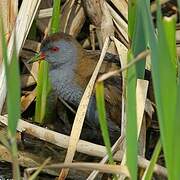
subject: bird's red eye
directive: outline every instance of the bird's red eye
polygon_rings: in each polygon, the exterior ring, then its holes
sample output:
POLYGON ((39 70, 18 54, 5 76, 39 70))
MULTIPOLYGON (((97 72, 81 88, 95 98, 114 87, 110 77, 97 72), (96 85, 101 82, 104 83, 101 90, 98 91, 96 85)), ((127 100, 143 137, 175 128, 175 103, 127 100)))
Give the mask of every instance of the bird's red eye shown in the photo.
POLYGON ((46 56, 44 52, 41 52, 40 55, 40 59, 43 60, 44 60, 46 56))
POLYGON ((59 51, 59 48, 57 47, 53 47, 52 46, 51 51, 55 52, 59 51))

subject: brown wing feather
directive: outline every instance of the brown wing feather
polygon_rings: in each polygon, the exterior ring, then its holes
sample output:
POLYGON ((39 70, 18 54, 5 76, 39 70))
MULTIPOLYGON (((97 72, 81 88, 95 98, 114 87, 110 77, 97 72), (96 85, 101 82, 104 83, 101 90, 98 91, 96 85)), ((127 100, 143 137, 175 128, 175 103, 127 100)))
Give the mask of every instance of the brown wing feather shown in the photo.
MULTIPOLYGON (((90 79, 98 61, 100 56, 100 51, 84 51, 84 50, 79 52, 79 62, 78 62, 76 67, 75 67, 74 71, 76 74, 75 81, 76 79, 77 83, 81 85, 81 87, 82 87, 86 86, 90 79)), ((105 57, 102 65, 100 69, 99 74, 102 74, 110 71, 119 69, 120 67, 120 63, 118 59, 118 56, 107 53, 105 57)))
POLYGON ((109 79, 104 82, 105 90, 105 96, 106 110, 108 111, 109 119, 110 119, 120 126, 121 112, 121 102, 122 96, 121 81, 122 83, 120 76, 118 77, 114 77, 109 79), (113 84, 111 83, 114 82, 113 84))
MULTIPOLYGON (((116 122, 116 124, 120 125, 121 111, 121 93, 122 95, 121 88, 121 83, 122 81, 120 76, 116 77, 113 77, 109 79, 104 82, 105 88, 105 97, 106 107, 108 118, 115 122, 116 122)), ((81 58, 78 63, 75 71, 76 73, 76 78, 75 78, 77 82, 83 89, 84 90, 87 85, 94 70, 100 55, 101 54, 97 51, 93 51, 95 52, 89 51, 91 52, 85 52, 84 55, 81 51, 81 58), (78 70, 80 69, 81 71, 78 70)), ((101 67, 99 74, 100 75, 107 72, 121 68, 120 67, 120 66, 117 56, 116 56, 109 54, 105 58, 101 67)))

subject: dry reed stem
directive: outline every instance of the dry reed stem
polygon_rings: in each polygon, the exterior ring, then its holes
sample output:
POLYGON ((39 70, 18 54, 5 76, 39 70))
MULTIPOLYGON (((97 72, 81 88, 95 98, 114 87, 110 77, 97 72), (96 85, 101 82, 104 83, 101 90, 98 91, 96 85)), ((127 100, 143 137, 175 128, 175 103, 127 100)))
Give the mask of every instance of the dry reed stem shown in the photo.
MULTIPOLYGON (((113 154, 116 150, 120 148, 121 150, 122 148, 119 147, 122 147, 122 143, 124 142, 124 136, 121 136, 115 143, 112 147, 111 151, 112 151, 113 154)), ((99 172, 98 170, 94 170, 88 177, 87 180, 91 180, 95 179, 99 172)), ((105 164, 107 161, 109 157, 107 154, 100 162, 100 164, 105 164)))
MULTIPOLYGON (((76 151, 76 149, 79 139, 84 121, 84 120, 86 113, 88 104, 93 90, 94 84, 95 82, 99 71, 105 55, 108 48, 109 41, 109 37, 107 37, 104 44, 99 61, 98 62, 94 71, 88 84, 83 95, 77 111, 72 128, 70 137, 69 142, 69 146, 67 152, 66 158, 65 159, 65 163, 69 163, 72 162, 74 156, 76 151)), ((60 174, 59 179, 61 179, 61 177, 66 177, 68 173, 68 169, 64 170, 62 170, 60 174)))
POLYGON ((8 28, 9 32, 8 32, 9 34, 12 30, 14 26, 15 22, 18 12, 18 0, 8 0, 9 13, 8 14, 8 28))
MULTIPOLYGON (((69 136, 64 135, 48 129, 29 123, 20 119, 18 123, 18 125, 17 130, 20 132, 24 131, 23 132, 31 135, 40 139, 48 142, 63 148, 68 148, 69 136)), ((106 156, 106 148, 103 146, 88 142, 83 140, 79 140, 77 146, 77 152, 80 152, 91 156, 102 157, 106 156)), ((156 164, 154 170, 155 173, 162 176, 167 177, 167 172, 166 168, 156 164)), ((140 168, 146 169, 149 164, 149 161, 142 157, 138 156, 138 164, 140 168)), ((114 160, 117 161, 121 161, 122 159, 123 151, 117 151, 114 156, 114 160)), ((8 124, 8 120, 6 116, 0 116, 0 122, 6 125, 8 124)))
MULTIPOLYGON (((63 148, 68 148, 69 136, 60 133, 54 132, 56 131, 49 130, 45 128, 32 124, 22 120, 19 120, 17 129, 19 132, 23 132, 29 134, 47 142, 48 142, 63 148)), ((77 146, 77 151, 82 153, 87 154, 91 156, 104 157, 106 154, 106 150, 104 146, 99 145, 82 140, 79 140, 77 146)), ((8 122, 7 117, 3 116, 0 116, 0 122, 1 122, 6 125, 8 124, 8 122)))
MULTIPOLYGON (((118 174, 123 174, 128 176, 126 177, 129 177, 129 173, 127 168, 126 166, 114 165, 109 165, 107 164, 105 165, 97 163, 61 163, 57 164, 54 164, 46 166, 45 168, 53 168, 51 169, 58 168, 73 168, 81 170, 96 170, 96 169, 101 172, 103 173, 118 174)), ((29 171, 37 170, 37 168, 29 168, 29 171)))
POLYGON ((147 97, 147 93, 149 82, 150 81, 139 79, 137 79, 136 94, 136 102, 137 118, 137 127, 138 129, 137 134, 139 138, 142 123, 145 107, 145 105, 147 97))
POLYGON ((29 87, 33 85, 35 85, 35 83, 36 83, 34 79, 31 75, 27 74, 22 74, 24 75, 21 75, 20 79, 21 77, 21 87, 22 89, 25 88, 29 87))
POLYGON ((40 19, 51 17, 52 15, 53 8, 45 8, 47 9, 43 9, 39 11, 38 16, 37 18, 40 19))
POLYGON ((68 0, 70 1, 66 1, 62 9, 62 13, 64 13, 64 18, 63 22, 61 18, 61 22, 62 21, 61 23, 63 24, 63 26, 62 28, 64 29, 60 29, 64 32, 66 32, 67 27, 68 25, 68 21, 70 17, 72 10, 75 0, 68 0))
MULTIPOLYGON (((17 17, 15 26, 12 32, 9 43, 8 44, 8 58, 10 62, 10 60, 12 56, 14 40, 14 36, 16 36, 17 41, 16 42, 16 46, 17 54, 19 55, 21 49, 24 43, 27 36, 32 23, 38 8, 40 3, 40 0, 30 0, 32 1, 27 0, 23 0, 22 4, 17 17)), ((0 98, 1 96, 0 103, 0 111, 1 113, 2 109, 6 95, 6 91, 7 91, 6 87, 5 72, 5 68, 3 64, 2 69, 0 76, 0 98)))
POLYGON ((84 9, 82 5, 82 3, 75 3, 72 8, 65 6, 65 7, 62 12, 61 19, 61 23, 60 30, 69 34, 73 36, 74 37, 76 37, 80 31, 86 19, 84 9), (67 14, 70 13, 69 17, 67 18, 66 14, 67 14))
POLYGON ((107 2, 106 4, 109 10, 114 21, 117 22, 118 26, 119 24, 120 30, 119 28, 120 31, 123 35, 127 42, 128 40, 128 25, 127 24, 116 12, 107 2))
POLYGON ((27 110, 27 109, 34 100, 36 97, 36 90, 35 89, 32 91, 27 95, 22 96, 21 99, 21 113, 22 113, 27 110))
MULTIPOLYGON (((14 27, 16 16, 17 16, 18 6, 18 0, 1 0, 0 3, 0 7, 1 11, 0 15, 3 20, 4 30, 7 42, 9 39, 9 37, 12 30, 13 25, 14 27)), ((2 62, 3 62, 2 51, 2 44, 0 43, 0 78, 3 73, 3 67, 4 69, 2 62)), ((0 104, 3 104, 4 103, 4 99, 0 100, 0 104), (2 100, 2 103, 1 102, 2 100)), ((1 42, 1 36, 0 38, 0 42, 1 42)), ((1 114, 1 110, 0 108, 0 112, 1 114)), ((0 80, 1 82, 1 78, 0 80)))
MULTIPOLYGON (((143 121, 141 127, 140 133, 138 141, 138 147, 139 147, 138 151, 140 156, 145 157, 146 149, 146 140, 147 134, 146 136, 147 127, 146 120, 146 116, 144 115, 143 117, 143 121)), ((147 101, 146 99, 146 103, 147 105, 147 101)))
MULTIPOLYGON (((114 36, 114 35, 115 28, 113 22, 112 15, 111 15, 106 2, 104 1, 106 0, 100 0, 100 4, 102 13, 101 25, 101 29, 102 43, 101 48, 104 43, 107 36, 114 36)), ((116 53, 114 43, 113 45, 113 41, 111 41, 108 49, 108 52, 115 54, 116 53)))
POLYGON ((122 1, 116 0, 111 0, 111 1, 114 5, 116 7, 126 20, 128 19, 128 4, 126 0, 120 0, 122 1))

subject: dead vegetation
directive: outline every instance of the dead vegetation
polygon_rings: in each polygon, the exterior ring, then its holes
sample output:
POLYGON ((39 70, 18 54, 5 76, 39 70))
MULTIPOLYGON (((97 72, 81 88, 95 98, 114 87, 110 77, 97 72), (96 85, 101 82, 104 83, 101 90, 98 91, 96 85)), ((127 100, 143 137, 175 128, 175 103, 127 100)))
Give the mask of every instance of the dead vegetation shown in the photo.
MULTIPOLYGON (((121 135, 112 148, 114 158, 117 162, 117 165, 106 165, 107 159, 106 150, 104 146, 85 141, 80 139, 82 127, 90 95, 94 86, 101 63, 106 52, 110 52, 119 55, 121 62, 122 68, 127 66, 127 53, 129 45, 128 34, 128 4, 127 0, 97 0, 80 0, 76 1, 74 0, 62 1, 60 27, 60 31, 70 34, 79 40, 84 48, 92 50, 98 49, 102 50, 101 57, 97 65, 90 81, 86 89, 76 114, 72 128, 73 129, 54 131, 57 124, 53 119, 54 125, 48 123, 42 127, 32 123, 32 119, 36 94, 35 88, 39 62, 29 65, 27 62, 35 53, 39 51, 41 41, 46 33, 52 13, 52 0, 45 0, 40 3, 40 0, 23 0, 22 3, 17 0, 8 0, 7 3, 1 4, 2 8, 8 11, 2 14, 10 15, 3 18, 7 22, 6 29, 8 44, 8 57, 12 56, 12 44, 14 33, 16 34, 17 44, 17 52, 20 56, 21 74, 21 87, 22 91, 21 102, 21 110, 23 119, 19 121, 17 137, 19 145, 19 162, 22 167, 28 168, 24 171, 26 177, 37 168, 31 168, 41 165, 48 157, 52 157, 48 162, 49 165, 42 171, 48 174, 58 176, 60 167, 62 170, 59 179, 66 175, 73 179, 95 179, 96 175, 100 180, 102 173, 115 173, 129 177, 129 173, 125 164, 125 134, 124 130, 125 124, 125 119, 122 114, 121 131, 121 135), (32 22, 36 22, 33 25, 36 30, 36 37, 28 35, 32 28, 32 22), (68 176, 68 168, 79 170, 77 171, 71 170, 68 176), (94 164, 86 163, 93 160, 94 164), (18 2, 20 7, 18 10, 18 2)), ((148 159, 150 157, 159 135, 154 103, 151 98, 147 98, 148 90, 153 91, 150 83, 146 80, 137 80, 137 104, 139 151, 138 161, 139 171, 144 171, 147 167, 149 163, 148 159)), ((0 110, 2 110, 6 95, 5 74, 1 62, 0 81, 0 110)), ((162 160, 159 160, 162 165, 156 165, 154 171, 157 177, 166 179, 167 173, 162 160)), ((166 13, 176 13, 176 5, 171 1, 167 1, 162 5, 166 13)), ((1 145, 0 150, 1 159, 8 162, 11 162, 10 154, 6 148, 1 145)), ((4 125, 7 125, 6 109, 4 108, 3 113, 0 117, 1 127, 1 133, 4 133, 4 125)), ((177 24, 177 48, 179 53, 179 24, 177 24)), ((123 70, 123 86, 125 86, 125 73, 123 70)), ((152 11, 156 11, 156 7, 152 3, 152 11)), ((124 101, 122 101, 122 107, 124 107, 124 101)), ((62 122, 59 127, 63 124, 62 122)))

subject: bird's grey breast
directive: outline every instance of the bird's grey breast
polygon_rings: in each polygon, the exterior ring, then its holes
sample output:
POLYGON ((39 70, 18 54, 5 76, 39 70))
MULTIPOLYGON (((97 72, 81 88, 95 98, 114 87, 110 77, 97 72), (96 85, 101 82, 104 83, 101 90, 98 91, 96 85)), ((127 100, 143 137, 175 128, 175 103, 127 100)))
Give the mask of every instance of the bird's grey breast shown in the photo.
POLYGON ((65 69, 60 69, 50 70, 49 75, 53 90, 56 92, 58 97, 62 97, 61 98, 69 103, 73 104, 74 106, 78 106, 79 103, 83 94, 83 89, 76 83, 75 82, 73 78, 74 76, 73 72, 69 72, 72 70, 68 69, 64 68, 65 69))

